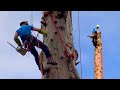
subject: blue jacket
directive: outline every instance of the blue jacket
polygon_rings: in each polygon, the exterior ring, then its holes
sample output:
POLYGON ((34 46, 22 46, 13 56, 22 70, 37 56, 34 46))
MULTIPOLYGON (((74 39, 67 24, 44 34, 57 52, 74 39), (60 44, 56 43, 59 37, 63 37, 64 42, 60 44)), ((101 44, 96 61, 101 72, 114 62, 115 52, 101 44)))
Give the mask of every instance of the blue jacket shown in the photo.
POLYGON ((31 35, 31 29, 32 31, 34 27, 30 25, 26 25, 22 26, 16 31, 22 40, 22 37, 25 35, 31 35))
POLYGON ((94 28, 92 32, 93 33, 97 32, 96 31, 96 28, 94 28))

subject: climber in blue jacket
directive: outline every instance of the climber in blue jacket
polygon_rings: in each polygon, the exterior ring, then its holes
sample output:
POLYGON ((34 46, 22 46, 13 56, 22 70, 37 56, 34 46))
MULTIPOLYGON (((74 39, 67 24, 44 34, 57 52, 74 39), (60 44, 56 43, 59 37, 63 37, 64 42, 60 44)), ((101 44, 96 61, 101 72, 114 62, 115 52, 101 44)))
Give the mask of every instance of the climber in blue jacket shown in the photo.
MULTIPOLYGON (((19 35, 22 41, 22 43, 23 43, 25 48, 28 48, 31 53, 35 58, 36 63, 40 71, 41 71, 40 65, 39 62, 39 56, 37 50, 35 48, 36 45, 37 47, 42 49, 46 56, 48 62, 46 63, 48 64, 57 65, 57 62, 55 62, 47 46, 39 40, 32 35, 31 34, 32 29, 33 30, 39 32, 40 33, 43 31, 41 29, 37 28, 36 28, 33 26, 29 25, 27 21, 23 20, 20 24, 20 28, 16 31, 14 36, 14 40, 18 45, 19 48, 22 48, 22 45, 18 37, 19 35)), ((46 33, 41 33, 44 34, 46 33)))

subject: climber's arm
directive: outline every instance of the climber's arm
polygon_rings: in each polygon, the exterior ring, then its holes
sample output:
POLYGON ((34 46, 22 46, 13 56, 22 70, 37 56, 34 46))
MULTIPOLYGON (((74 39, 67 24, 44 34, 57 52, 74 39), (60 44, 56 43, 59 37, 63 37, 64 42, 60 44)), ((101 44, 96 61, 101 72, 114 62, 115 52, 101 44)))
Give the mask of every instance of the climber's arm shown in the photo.
POLYGON ((44 35, 48 34, 47 33, 46 31, 41 29, 42 28, 35 28, 34 26, 33 30, 35 31, 39 31, 38 32, 44 35))
POLYGON ((35 28, 34 26, 33 30, 36 31, 38 31, 39 33, 40 29, 41 28, 35 28))
POLYGON ((18 46, 22 47, 22 45, 18 37, 19 36, 17 32, 15 32, 14 39, 14 40, 17 44, 18 46))

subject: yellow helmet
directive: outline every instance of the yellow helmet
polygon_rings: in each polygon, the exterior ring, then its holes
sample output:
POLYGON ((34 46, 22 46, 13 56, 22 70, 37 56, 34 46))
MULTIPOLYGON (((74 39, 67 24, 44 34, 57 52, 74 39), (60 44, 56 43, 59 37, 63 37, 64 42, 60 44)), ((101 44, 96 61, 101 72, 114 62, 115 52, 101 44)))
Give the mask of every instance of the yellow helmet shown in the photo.
POLYGON ((25 23, 28 24, 28 21, 24 20, 23 19, 20 23, 20 26, 25 23))

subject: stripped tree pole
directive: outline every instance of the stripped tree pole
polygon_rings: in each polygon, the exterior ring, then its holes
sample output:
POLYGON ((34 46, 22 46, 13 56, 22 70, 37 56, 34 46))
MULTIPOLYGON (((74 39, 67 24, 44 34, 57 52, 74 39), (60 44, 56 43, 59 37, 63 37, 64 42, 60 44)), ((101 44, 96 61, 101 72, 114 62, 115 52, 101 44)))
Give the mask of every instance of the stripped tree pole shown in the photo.
POLYGON ((96 33, 96 34, 90 36, 93 40, 94 38, 93 43, 94 47, 95 45, 94 54, 94 66, 95 64, 94 69, 94 78, 97 79, 103 79, 103 70, 102 57, 102 43, 101 36, 101 32, 97 30, 96 33), (92 38, 92 36, 93 36, 93 37, 92 38))
POLYGON ((80 79, 78 72, 75 66, 76 66, 76 60, 78 59, 78 55, 77 50, 75 50, 73 42, 72 27, 72 12, 70 11, 45 11, 43 12, 42 23, 43 23, 47 26, 45 27, 41 26, 47 31, 47 35, 43 37, 43 41, 48 47, 50 51, 53 56, 54 60, 59 64, 57 65, 47 65, 46 58, 46 57, 43 51, 40 54, 40 58, 42 62, 39 64, 42 64, 44 68, 50 68, 50 71, 44 75, 43 74, 42 79, 80 79), (66 56, 69 52, 70 57, 66 56), (67 52, 67 54, 64 53, 65 49, 67 52), (74 58, 72 57, 71 59, 71 56, 74 56, 74 58), (57 30, 58 28, 58 32, 57 30))

